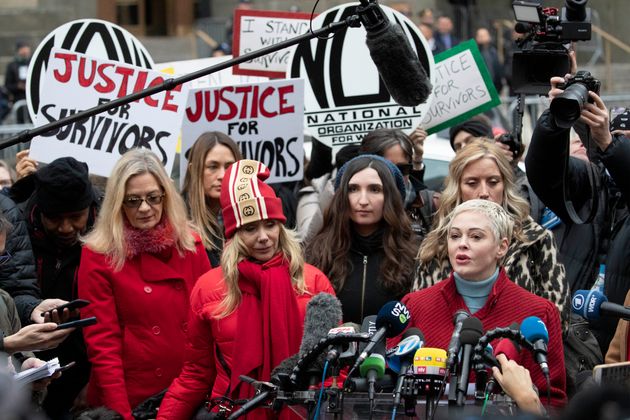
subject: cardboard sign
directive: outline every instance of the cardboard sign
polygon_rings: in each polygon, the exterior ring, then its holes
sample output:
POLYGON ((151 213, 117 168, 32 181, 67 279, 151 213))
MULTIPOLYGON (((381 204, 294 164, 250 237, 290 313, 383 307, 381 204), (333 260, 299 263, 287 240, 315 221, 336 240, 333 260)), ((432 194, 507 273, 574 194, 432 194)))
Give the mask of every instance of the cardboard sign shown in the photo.
MULTIPOLYGON (((59 157, 70 156, 87 163, 91 173, 107 177, 122 154, 134 147, 150 148, 163 163, 167 172, 171 173, 187 89, 181 85, 170 91, 165 91, 51 131, 32 140, 29 157, 48 163, 59 157)), ((164 75, 158 72, 114 61, 98 59, 66 50, 52 49, 48 69, 45 75, 39 110, 34 125, 39 126, 66 116, 127 95, 164 82, 164 75)))
MULTIPOLYGON (((187 166, 186 153, 201 134, 211 131, 223 132, 237 142, 244 158, 263 162, 270 170, 269 183, 302 180, 304 151, 303 146, 303 111, 304 81, 297 79, 289 79, 259 83, 190 90, 184 116, 182 130, 182 148, 180 168, 184 171, 187 166)), ((186 173, 182 173, 180 178, 183 182, 186 173)))
MULTIPOLYGON (((253 51, 256 51, 268 46, 277 44, 286 40, 309 32, 309 22, 312 16, 308 13, 297 13, 274 11, 250 10, 236 9, 234 17, 233 46, 234 57, 237 57, 253 51)), ((234 74, 261 76, 266 76, 272 78, 284 78, 289 62, 289 56, 296 47, 283 49, 235 66, 233 70, 234 74)))
MULTIPOLYGON (((320 141, 334 148, 360 142, 367 133, 379 128, 394 128, 409 133, 420 124, 429 106, 429 102, 413 107, 403 107, 393 101, 382 80, 366 46, 366 30, 362 27, 341 29, 330 39, 316 39, 299 44, 290 60, 291 66, 287 73, 288 77, 299 77, 305 79, 305 124, 309 133, 320 141)), ((381 5, 382 9, 393 25, 399 25, 417 55, 429 78, 433 83, 434 65, 432 53, 425 39, 415 24, 399 12, 381 5)), ((317 29, 334 22, 342 21, 355 13, 357 3, 341 5, 323 12, 313 21, 313 28, 317 29)))
MULTIPOLYGON (((189 88, 201 88, 242 84, 260 82, 269 80, 268 77, 237 75, 233 74, 232 68, 227 68, 200 78, 195 79, 189 82, 189 88)), ((202 58, 201 59, 177 61, 173 62, 156 63, 154 68, 175 77, 186 75, 206 68, 211 67, 232 59, 231 54, 226 56, 202 58)))
POLYGON ((78 19, 64 24, 51 31, 38 46, 34 52, 29 65, 26 89, 26 94, 30 117, 34 122, 39 109, 41 90, 45 74, 49 65, 49 57, 53 48, 61 48, 102 59, 117 61, 149 69, 153 68, 153 61, 150 54, 138 39, 125 29, 113 23, 97 19, 78 19))
POLYGON ((475 115, 483 112, 500 104, 500 99, 484 61, 474 40, 470 39, 436 56, 436 62, 435 67, 436 79, 433 86, 431 105, 425 116, 423 123, 429 134, 437 132, 460 123, 475 115))

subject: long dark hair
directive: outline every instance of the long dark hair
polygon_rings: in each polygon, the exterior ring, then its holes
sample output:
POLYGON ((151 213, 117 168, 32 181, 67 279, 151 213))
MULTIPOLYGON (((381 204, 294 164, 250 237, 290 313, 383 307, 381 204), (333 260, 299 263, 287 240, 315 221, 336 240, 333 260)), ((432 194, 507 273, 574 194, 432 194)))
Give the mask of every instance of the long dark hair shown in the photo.
POLYGON ((351 270, 349 257, 352 235, 348 194, 348 185, 351 178, 357 173, 367 168, 375 169, 383 183, 384 199, 383 216, 380 223, 383 228, 383 246, 384 256, 380 268, 380 278, 385 289, 397 295, 410 292, 414 258, 417 249, 414 242, 414 237, 409 220, 404 211, 402 199, 390 170, 385 163, 370 156, 360 156, 347 164, 338 188, 329 207, 324 214, 323 229, 313 238, 306 251, 307 261, 320 269, 328 276, 336 291, 341 291, 351 270))

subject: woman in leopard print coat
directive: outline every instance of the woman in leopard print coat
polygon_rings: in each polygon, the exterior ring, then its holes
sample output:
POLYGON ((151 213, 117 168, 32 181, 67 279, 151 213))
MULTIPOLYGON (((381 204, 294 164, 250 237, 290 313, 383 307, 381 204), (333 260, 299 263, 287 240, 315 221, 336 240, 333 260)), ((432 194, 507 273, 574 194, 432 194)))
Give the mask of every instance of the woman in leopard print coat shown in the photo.
POLYGON ((515 235, 503 262, 509 278, 525 289, 554 303, 560 312, 563 324, 568 327, 570 291, 566 279, 564 266, 558 261, 557 247, 551 232, 538 225, 530 216, 527 202, 519 196, 514 181, 513 171, 503 152, 495 145, 481 138, 470 143, 456 155, 449 165, 449 174, 446 179, 439 209, 434 218, 433 229, 424 240, 420 249, 414 284, 414 290, 426 288, 448 277, 451 271, 446 245, 445 218, 460 203, 474 198, 487 199, 502 205, 514 219, 515 235))

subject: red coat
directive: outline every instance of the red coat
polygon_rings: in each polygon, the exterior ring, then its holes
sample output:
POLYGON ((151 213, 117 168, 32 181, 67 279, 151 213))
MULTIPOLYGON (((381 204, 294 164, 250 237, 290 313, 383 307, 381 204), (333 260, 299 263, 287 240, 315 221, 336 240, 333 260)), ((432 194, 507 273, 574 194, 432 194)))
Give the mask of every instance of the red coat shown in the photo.
MULTIPOLYGON (((484 306, 473 315, 481 321, 485 331, 500 327, 506 327, 515 322, 520 322, 528 316, 538 316, 545 324, 549 332, 548 355, 551 384, 551 402, 553 406, 559 407, 566 404, 566 374, 565 370, 560 316, 557 307, 549 301, 527 291, 510 280, 502 268, 484 306)), ((409 309, 411 316, 410 326, 418 327, 423 333, 425 338, 424 347, 447 349, 453 330, 453 317, 457 310, 462 309, 469 310, 457 290, 452 273, 449 278, 431 287, 406 295, 402 301, 409 309)), ((541 401, 546 404, 547 386, 541 370, 529 351, 523 349, 521 353, 521 364, 529 370, 533 383, 539 388, 541 401)), ((471 383, 474 379, 474 371, 471 375, 471 383)))
MULTIPOLYGON (((186 346, 186 361, 180 375, 170 387, 158 412, 158 419, 168 420, 189 419, 202 403, 208 391, 212 390, 211 397, 224 396, 230 379, 215 356, 217 346, 227 365, 232 367, 234 350, 233 345, 237 332, 238 308, 230 315, 217 321, 213 316, 226 291, 222 270, 219 266, 200 278, 191 295, 193 314, 189 323, 188 342, 186 346)), ((308 294, 296 295, 301 318, 297 322, 303 323, 307 304, 311 297, 321 292, 334 294, 333 288, 325 275, 313 266, 305 263, 304 274, 308 294)), ((298 352, 300 348, 295 348, 294 353, 298 352)))
POLYGON ((88 390, 88 402, 94 406, 105 406, 118 412, 126 419, 132 420, 131 410, 146 398, 167 388, 173 379, 177 377, 183 364, 188 315, 190 311, 189 296, 198 278, 210 269, 209 261, 202 243, 199 239, 196 243, 196 253, 186 252, 183 257, 172 247, 159 254, 142 253, 126 261, 121 271, 114 273, 103 254, 95 253, 87 247, 83 248, 78 276, 78 290, 80 298, 88 300, 92 303, 80 311, 83 318, 96 315, 98 323, 83 330, 92 369, 88 390))

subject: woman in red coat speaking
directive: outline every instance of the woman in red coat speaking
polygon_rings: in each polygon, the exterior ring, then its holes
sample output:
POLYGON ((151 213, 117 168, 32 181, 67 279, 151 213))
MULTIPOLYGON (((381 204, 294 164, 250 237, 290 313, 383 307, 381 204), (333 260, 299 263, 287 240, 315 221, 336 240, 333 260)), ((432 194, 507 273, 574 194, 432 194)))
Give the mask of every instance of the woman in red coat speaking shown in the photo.
MULTIPOLYGON (((185 364, 181 374, 171 385, 158 412, 158 419, 189 419, 209 393, 213 398, 225 396, 234 399, 250 398, 255 390, 251 386, 240 382, 239 375, 247 375, 258 380, 269 380, 271 370, 286 358, 298 352, 300 345, 306 305, 312 296, 320 292, 334 293, 326 276, 313 266, 305 264, 301 248, 291 232, 284 228, 285 219, 280 201, 271 188, 263 182, 269 175, 269 170, 261 163, 250 160, 241 160, 229 167, 223 179, 220 199, 224 221, 226 242, 221 259, 221 265, 202 276, 197 283, 191 295, 192 316, 190 320, 185 364)), ((255 418, 266 417, 266 410, 259 409, 250 413, 255 418)))
POLYGON ((192 232, 187 221, 185 206, 157 157, 147 149, 133 149, 121 157, 108 180, 103 205, 93 230, 85 239, 78 276, 78 296, 92 303, 81 311, 83 317, 97 316, 98 323, 83 330, 92 369, 88 390, 88 402, 95 406, 106 406, 118 412, 127 420, 132 420, 131 410, 148 397, 165 389, 180 372, 184 358, 184 346, 190 309, 189 296, 197 279, 211 268, 202 241, 192 232))

